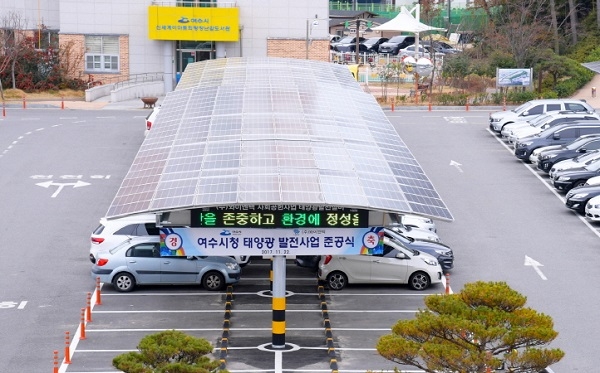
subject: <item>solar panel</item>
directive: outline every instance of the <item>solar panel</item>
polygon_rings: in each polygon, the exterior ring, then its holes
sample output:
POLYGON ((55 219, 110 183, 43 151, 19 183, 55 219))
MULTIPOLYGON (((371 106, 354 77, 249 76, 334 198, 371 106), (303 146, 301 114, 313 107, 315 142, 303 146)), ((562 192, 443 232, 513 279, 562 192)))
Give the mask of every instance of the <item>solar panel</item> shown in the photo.
POLYGON ((167 94, 152 129, 148 134, 108 211, 107 216, 117 217, 146 212, 157 212, 226 205, 245 204, 334 205, 394 213, 412 213, 452 221, 452 216, 425 173, 372 96, 363 92, 345 66, 317 61, 277 58, 227 58, 189 64, 174 91, 167 94))
POLYGON ((583 63, 582 64, 583 66, 593 71, 598 74, 600 73, 600 61, 593 61, 595 62, 583 63))

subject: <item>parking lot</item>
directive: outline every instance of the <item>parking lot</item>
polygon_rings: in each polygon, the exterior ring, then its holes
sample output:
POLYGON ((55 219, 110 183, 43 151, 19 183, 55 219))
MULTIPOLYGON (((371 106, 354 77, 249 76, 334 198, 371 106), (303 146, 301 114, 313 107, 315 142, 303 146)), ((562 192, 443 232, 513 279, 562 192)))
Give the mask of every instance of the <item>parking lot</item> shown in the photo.
POLYGON ((392 371, 395 365, 379 356, 374 348, 379 336, 389 333, 392 325, 399 319, 411 318, 417 310, 423 306, 423 295, 444 292, 444 286, 435 286, 423 293, 411 291, 407 287, 391 286, 354 286, 342 292, 331 292, 320 287, 312 270, 296 266, 292 260, 287 260, 286 334, 286 349, 282 352, 275 352, 267 347, 272 341, 271 316, 272 311, 269 278, 270 260, 256 260, 244 268, 242 281, 228 291, 216 293, 205 291, 197 287, 162 287, 156 286, 140 287, 136 292, 124 294, 115 292, 110 285, 105 284, 101 292, 101 304, 93 308, 92 319, 85 328, 85 339, 77 342, 71 362, 65 372, 87 372, 112 371, 111 360, 115 355, 134 350, 137 343, 145 335, 163 330, 176 329, 207 340, 217 346, 215 354, 231 372, 282 371, 329 372, 336 367, 343 371, 366 371, 377 366, 377 371, 392 371))
MULTIPOLYGON (((93 320, 87 324, 85 340, 75 341, 86 294, 95 290, 88 259, 89 235, 104 214, 143 139, 143 111, 66 111, 42 109, 23 112, 11 111, 0 123, 0 171, 3 175, 0 200, 6 213, 0 216, 3 232, 0 238, 2 246, 20 254, 1 262, 2 286, 3 347, 0 363, 7 371, 43 371, 51 369, 54 349, 63 357, 66 331, 70 332, 74 344, 71 364, 61 366, 61 372, 112 372, 111 358, 123 352, 132 351, 143 336, 161 330, 175 328, 206 338, 217 346, 223 339, 227 292, 213 293, 193 287, 147 287, 128 294, 115 293, 108 284, 102 287, 102 305, 93 307, 93 320), (74 188, 77 179, 90 185, 74 188)), ((456 258, 450 278, 453 291, 459 291, 465 283, 480 280, 505 282, 528 297, 528 306, 552 316, 559 336, 551 346, 566 350, 566 357, 555 367, 553 372, 594 371, 600 360, 594 350, 600 321, 589 317, 600 305, 597 288, 598 224, 589 224, 565 207, 561 199, 531 167, 523 164, 487 130, 487 111, 400 111, 386 113, 455 216, 453 223, 437 222, 440 239, 452 247, 456 258), (527 265, 526 256, 536 261, 540 266, 527 265)), ((235 372, 273 371, 279 363, 285 371, 332 371, 317 281, 311 272, 288 263, 288 292, 286 314, 286 343, 299 346, 300 350, 281 353, 281 360, 271 352, 262 352, 258 347, 271 342, 271 300, 261 292, 269 290, 269 262, 251 264, 244 270, 241 282, 233 288, 228 350, 226 356, 227 368, 235 372)), ((325 291, 336 360, 341 372, 387 371, 396 366, 380 357, 373 347, 378 337, 387 333, 397 319, 410 318, 423 304, 423 295, 445 291, 439 285, 422 294, 403 286, 351 286, 339 292, 325 291)))

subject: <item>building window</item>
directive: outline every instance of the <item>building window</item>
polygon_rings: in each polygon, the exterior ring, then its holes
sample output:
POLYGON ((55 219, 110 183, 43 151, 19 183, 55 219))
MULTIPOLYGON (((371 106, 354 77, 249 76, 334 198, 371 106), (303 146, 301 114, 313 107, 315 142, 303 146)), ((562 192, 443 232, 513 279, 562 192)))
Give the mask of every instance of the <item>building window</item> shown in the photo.
POLYGON ((86 67, 86 71, 113 73, 119 72, 119 36, 85 36, 85 43, 86 51, 85 55, 86 67))
POLYGON ((59 48, 59 36, 58 31, 45 29, 35 30, 34 37, 34 43, 36 49, 41 49, 45 50, 50 48, 57 49, 59 48))

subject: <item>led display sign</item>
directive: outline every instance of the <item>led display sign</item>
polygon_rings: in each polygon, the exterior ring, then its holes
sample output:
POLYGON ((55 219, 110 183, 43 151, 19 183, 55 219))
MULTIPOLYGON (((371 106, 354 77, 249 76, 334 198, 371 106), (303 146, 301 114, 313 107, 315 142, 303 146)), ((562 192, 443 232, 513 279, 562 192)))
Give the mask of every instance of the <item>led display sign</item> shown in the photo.
POLYGON ((369 210, 364 210, 329 207, 287 205, 289 206, 268 206, 216 207, 192 210, 191 219, 191 227, 220 228, 364 228, 368 227, 369 210))

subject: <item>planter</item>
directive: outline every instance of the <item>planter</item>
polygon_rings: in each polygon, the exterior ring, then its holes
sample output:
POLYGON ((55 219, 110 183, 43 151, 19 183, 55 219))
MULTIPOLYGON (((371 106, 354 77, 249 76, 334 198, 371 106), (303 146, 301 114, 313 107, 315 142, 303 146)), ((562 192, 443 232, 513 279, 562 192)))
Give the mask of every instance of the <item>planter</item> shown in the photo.
POLYGON ((142 97, 141 99, 144 104, 144 108, 154 108, 155 105, 158 99, 157 97, 142 97))

